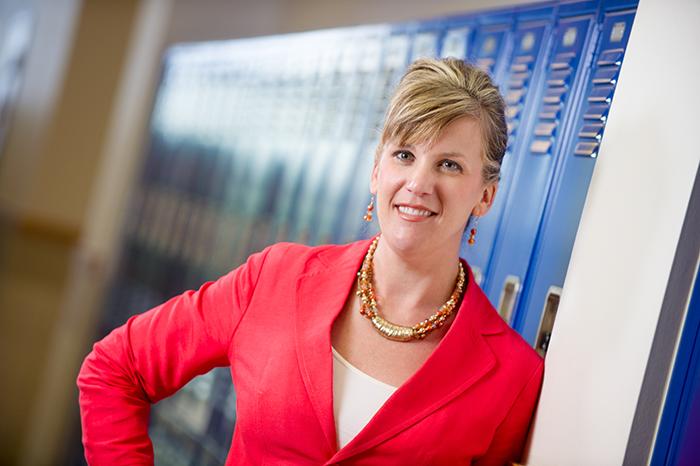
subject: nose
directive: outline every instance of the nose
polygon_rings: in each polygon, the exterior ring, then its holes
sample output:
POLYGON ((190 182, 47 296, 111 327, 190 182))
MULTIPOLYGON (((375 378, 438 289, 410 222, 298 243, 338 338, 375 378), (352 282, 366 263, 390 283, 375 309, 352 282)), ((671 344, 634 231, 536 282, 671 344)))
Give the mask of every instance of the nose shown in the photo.
POLYGON ((426 163, 415 163, 412 167, 406 185, 406 189, 413 194, 417 196, 423 196, 432 194, 435 182, 434 175, 430 165, 426 163))

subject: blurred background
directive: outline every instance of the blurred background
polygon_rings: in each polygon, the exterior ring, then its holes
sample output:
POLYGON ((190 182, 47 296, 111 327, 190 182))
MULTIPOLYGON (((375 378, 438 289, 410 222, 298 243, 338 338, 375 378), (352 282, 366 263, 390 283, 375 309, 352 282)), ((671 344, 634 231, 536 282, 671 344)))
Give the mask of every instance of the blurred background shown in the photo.
MULTIPOLYGON (((315 244, 353 241, 376 231, 362 222, 373 150, 389 94, 410 61, 421 56, 460 56, 491 72, 507 100, 510 141, 497 203, 480 225, 476 248, 462 251, 498 312, 547 359, 547 377, 530 450, 531 464, 670 464, 699 455, 689 441, 700 429, 697 272, 699 227, 696 178, 700 154, 688 139, 699 103, 691 83, 699 69, 691 44, 697 43, 698 4, 678 1, 666 9, 653 0, 569 1, 534 4, 518 0, 352 1, 290 0, 0 0, 0 454, 0 465, 83 464, 75 376, 92 343, 131 316, 227 272, 270 243, 284 240, 315 244)), ((219 369, 199 378, 154 409, 151 430, 158 464, 224 464, 235 422, 235 392, 227 369, 219 369)))

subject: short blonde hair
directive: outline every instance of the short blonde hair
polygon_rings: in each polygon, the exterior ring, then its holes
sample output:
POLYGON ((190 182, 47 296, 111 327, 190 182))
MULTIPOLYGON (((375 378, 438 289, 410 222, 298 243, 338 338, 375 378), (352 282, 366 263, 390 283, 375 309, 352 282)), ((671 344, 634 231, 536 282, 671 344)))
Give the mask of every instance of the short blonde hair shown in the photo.
POLYGON ((483 178, 485 183, 497 182, 500 176, 500 169, 507 145, 507 127, 505 119, 505 106, 502 96, 487 73, 461 60, 453 58, 443 59, 420 59, 411 64, 398 86, 388 108, 377 151, 377 155, 381 153, 385 144, 390 141, 397 141, 402 145, 411 145, 423 143, 433 143, 445 127, 458 118, 465 116, 471 117, 478 121, 481 128, 484 151, 482 157, 484 165, 483 178))

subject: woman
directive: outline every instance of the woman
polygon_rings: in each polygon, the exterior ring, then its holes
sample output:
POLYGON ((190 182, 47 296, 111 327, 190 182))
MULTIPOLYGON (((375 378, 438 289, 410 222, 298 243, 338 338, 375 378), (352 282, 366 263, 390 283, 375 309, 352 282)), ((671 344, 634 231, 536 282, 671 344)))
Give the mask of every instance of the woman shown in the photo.
POLYGON ((147 432, 150 404, 172 394, 195 376, 218 366, 230 366, 237 395, 237 423, 227 464, 349 465, 456 464, 502 465, 519 459, 541 384, 543 363, 533 350, 500 319, 457 254, 469 217, 485 215, 493 201, 507 138, 502 98, 486 74, 456 59, 418 61, 409 68, 391 102, 376 155, 370 186, 373 197, 366 215, 370 219, 376 208, 381 233, 375 239, 344 245, 309 247, 289 243, 271 246, 219 280, 183 294, 127 322, 96 345, 83 364, 78 380, 86 457, 91 464, 152 464, 152 448, 147 432))

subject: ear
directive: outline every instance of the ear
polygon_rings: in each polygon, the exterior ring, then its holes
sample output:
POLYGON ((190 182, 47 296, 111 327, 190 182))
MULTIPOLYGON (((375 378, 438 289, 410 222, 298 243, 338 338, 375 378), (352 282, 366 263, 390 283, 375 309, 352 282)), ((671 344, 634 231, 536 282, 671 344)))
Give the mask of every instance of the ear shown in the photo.
POLYGON ((371 175, 370 184, 370 190, 371 194, 375 194, 376 196, 378 184, 378 170, 379 170, 377 161, 375 159, 375 161, 371 175))
POLYGON ((496 193, 498 189, 498 182, 494 182, 488 184, 483 187, 481 199, 479 201, 474 207, 471 213, 476 216, 482 216, 486 214, 490 209, 493 203, 496 193))

